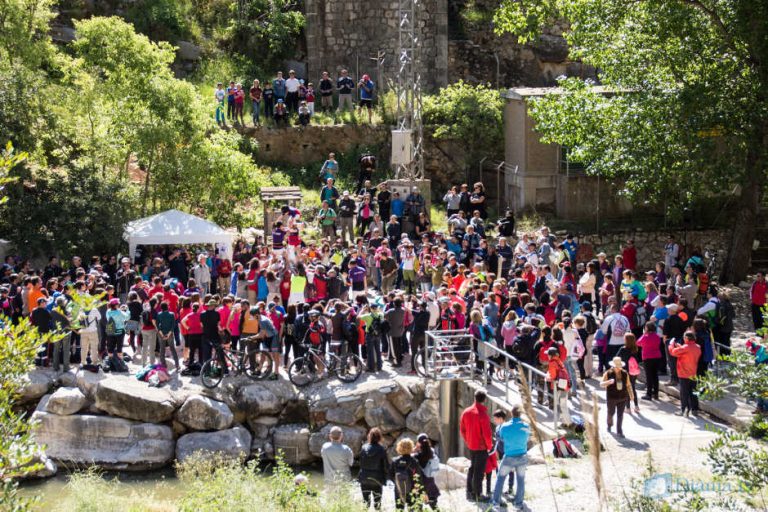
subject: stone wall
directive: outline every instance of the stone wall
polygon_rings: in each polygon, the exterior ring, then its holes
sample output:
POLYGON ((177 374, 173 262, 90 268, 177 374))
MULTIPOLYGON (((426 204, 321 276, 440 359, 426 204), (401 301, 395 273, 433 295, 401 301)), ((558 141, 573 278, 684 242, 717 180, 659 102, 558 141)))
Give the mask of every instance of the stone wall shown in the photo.
MULTIPOLYGON (((397 57, 398 35, 398 0, 373 1, 363 4, 350 0, 305 0, 308 76, 313 80, 319 79, 322 71, 326 70, 334 74, 343 68, 349 69, 352 77, 356 80, 364 73, 370 74, 374 80, 385 81, 393 79, 398 65, 397 57), (375 57, 380 50, 384 55, 382 75, 377 78, 375 57)), ((447 0, 424 0, 421 4, 416 18, 417 36, 421 44, 418 60, 424 85, 430 89, 447 84, 447 0)))
MULTIPOLYGON (((391 374, 367 375, 354 384, 342 384, 336 380, 325 380, 300 390, 286 380, 255 382, 244 377, 227 378, 217 389, 207 389, 199 386, 199 379, 182 376, 165 386, 157 388, 137 380, 135 376, 86 372, 68 373, 58 376, 49 370, 37 369, 28 375, 21 397, 26 404, 36 404, 32 419, 41 423, 35 434, 37 442, 44 447, 41 461, 52 468, 45 477, 57 471, 50 461, 72 465, 93 465, 108 469, 139 471, 160 467, 183 460, 200 451, 240 461, 256 457, 270 461, 281 451, 289 464, 306 464, 319 461, 321 448, 333 426, 342 427, 346 442, 357 456, 370 428, 379 427, 384 435, 384 445, 392 451, 397 440, 407 437, 415 440, 417 433, 426 432, 434 441, 439 441, 438 406, 439 395, 437 385, 416 377, 391 374)), ((134 373, 140 368, 132 365, 134 373)))
MULTIPOLYGON (((656 262, 663 261, 663 248, 666 243, 667 236, 671 233, 681 247, 681 253, 686 259, 695 248, 701 251, 710 250, 716 255, 716 273, 720 270, 730 246, 730 232, 726 230, 695 230, 645 231, 632 229, 601 234, 584 234, 577 237, 579 244, 583 246, 584 258, 590 253, 595 255, 600 252, 605 252, 610 259, 621 252, 621 246, 629 239, 633 239, 638 252, 638 269, 643 271, 654 269, 656 262)), ((558 237, 565 235, 564 231, 558 233, 558 237)))
MULTIPOLYGON (((295 166, 302 166, 326 158, 329 152, 343 153, 362 146, 374 147, 384 145, 388 148, 390 144, 390 129, 384 126, 352 125, 342 125, 283 128, 243 128, 244 134, 258 141, 258 158, 266 162, 283 163, 295 166)), ((384 160, 382 155, 378 155, 380 165, 387 165, 389 157, 388 151, 384 160)))

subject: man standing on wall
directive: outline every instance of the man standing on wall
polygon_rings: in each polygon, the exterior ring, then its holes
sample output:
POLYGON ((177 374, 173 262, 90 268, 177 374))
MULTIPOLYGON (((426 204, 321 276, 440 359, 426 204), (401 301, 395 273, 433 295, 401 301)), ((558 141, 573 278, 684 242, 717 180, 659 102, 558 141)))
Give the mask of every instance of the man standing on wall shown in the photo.
POLYGON ((352 92, 355 87, 355 83, 348 75, 348 70, 343 69, 337 81, 336 87, 339 95, 338 106, 338 111, 342 112, 346 110, 348 106, 351 111, 354 111, 354 106, 352 96, 352 92))
POLYGON ((283 73, 281 71, 277 71, 277 77, 272 81, 272 86, 274 97, 274 104, 277 104, 279 99, 285 101, 286 93, 286 81, 283 77, 283 73))
POLYGON ((287 110, 293 114, 298 112, 299 100, 299 95, 300 81, 296 78, 296 74, 294 70, 289 70, 289 77, 285 82, 287 110))
POLYGON ((486 393, 481 390, 477 390, 474 395, 474 404, 463 411, 460 421, 460 433, 470 453, 470 465, 467 475, 467 483, 466 496, 468 501, 488 502, 489 498, 482 495, 482 487, 489 451, 493 449, 491 426, 491 421, 485 405, 486 393))
POLYGON ((333 83, 327 71, 323 71, 322 76, 319 82, 319 87, 321 102, 321 110, 326 113, 332 110, 333 106, 333 83))

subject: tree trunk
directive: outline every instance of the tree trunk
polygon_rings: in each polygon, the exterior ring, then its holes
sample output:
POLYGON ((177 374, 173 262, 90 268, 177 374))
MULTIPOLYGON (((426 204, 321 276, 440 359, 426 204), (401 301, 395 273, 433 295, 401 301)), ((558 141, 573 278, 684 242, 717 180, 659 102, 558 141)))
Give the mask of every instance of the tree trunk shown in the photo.
POLYGON ((732 283, 737 284, 746 278, 751 262, 752 247, 755 236, 755 226, 758 219, 765 183, 765 175, 764 162, 761 145, 764 139, 761 132, 760 136, 754 137, 750 142, 745 165, 746 177, 739 197, 738 206, 734 219, 731 240, 721 275, 721 283, 732 283))

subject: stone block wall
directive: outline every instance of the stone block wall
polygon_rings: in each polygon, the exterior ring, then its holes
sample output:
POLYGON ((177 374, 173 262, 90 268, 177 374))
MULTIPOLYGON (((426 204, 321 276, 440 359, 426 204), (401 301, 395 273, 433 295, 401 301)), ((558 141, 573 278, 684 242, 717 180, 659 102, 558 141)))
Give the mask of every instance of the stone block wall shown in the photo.
MULTIPOLYGON (((370 59, 380 51, 384 51, 384 63, 379 81, 393 80, 397 69, 398 23, 399 2, 395 0, 385 0, 363 4, 349 0, 306 0, 305 5, 308 60, 308 78, 318 80, 322 71, 327 70, 334 77, 341 68, 347 68, 354 80, 358 80, 362 74, 367 73, 377 80, 376 62, 370 59)), ((416 20, 417 36, 422 43, 418 59, 424 85, 429 89, 447 84, 447 0, 423 0, 416 20)))
MULTIPOLYGON (((716 272, 720 271, 730 246, 730 232, 726 230, 695 230, 683 231, 678 229, 666 231, 643 231, 630 229, 611 233, 578 235, 577 239, 580 245, 588 247, 594 255, 604 251, 610 259, 621 252, 622 247, 628 239, 633 239, 638 252, 638 270, 645 271, 654 269, 656 262, 663 261, 663 250, 668 235, 672 233, 681 248, 681 253, 686 259, 696 248, 702 252, 708 250, 716 255, 716 272)), ((558 238, 566 234, 558 232, 558 238)))

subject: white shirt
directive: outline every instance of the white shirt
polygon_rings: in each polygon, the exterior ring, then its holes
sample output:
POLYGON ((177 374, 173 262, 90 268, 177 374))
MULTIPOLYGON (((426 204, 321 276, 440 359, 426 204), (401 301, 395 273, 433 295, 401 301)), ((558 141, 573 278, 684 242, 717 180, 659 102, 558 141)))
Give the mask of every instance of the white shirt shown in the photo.
POLYGON ((606 317, 601 326, 600 330, 607 335, 610 327, 611 333, 611 337, 609 341, 609 345, 624 345, 624 334, 630 331, 630 325, 628 320, 621 313, 617 312, 606 317))
POLYGON ((94 308, 87 314, 86 318, 82 323, 83 328, 80 330, 83 332, 96 332, 98 327, 99 322, 101 318, 101 314, 98 309, 94 308))
POLYGON ((286 91, 292 93, 296 92, 299 90, 300 84, 299 80, 295 78, 290 78, 285 81, 285 83, 286 91))

